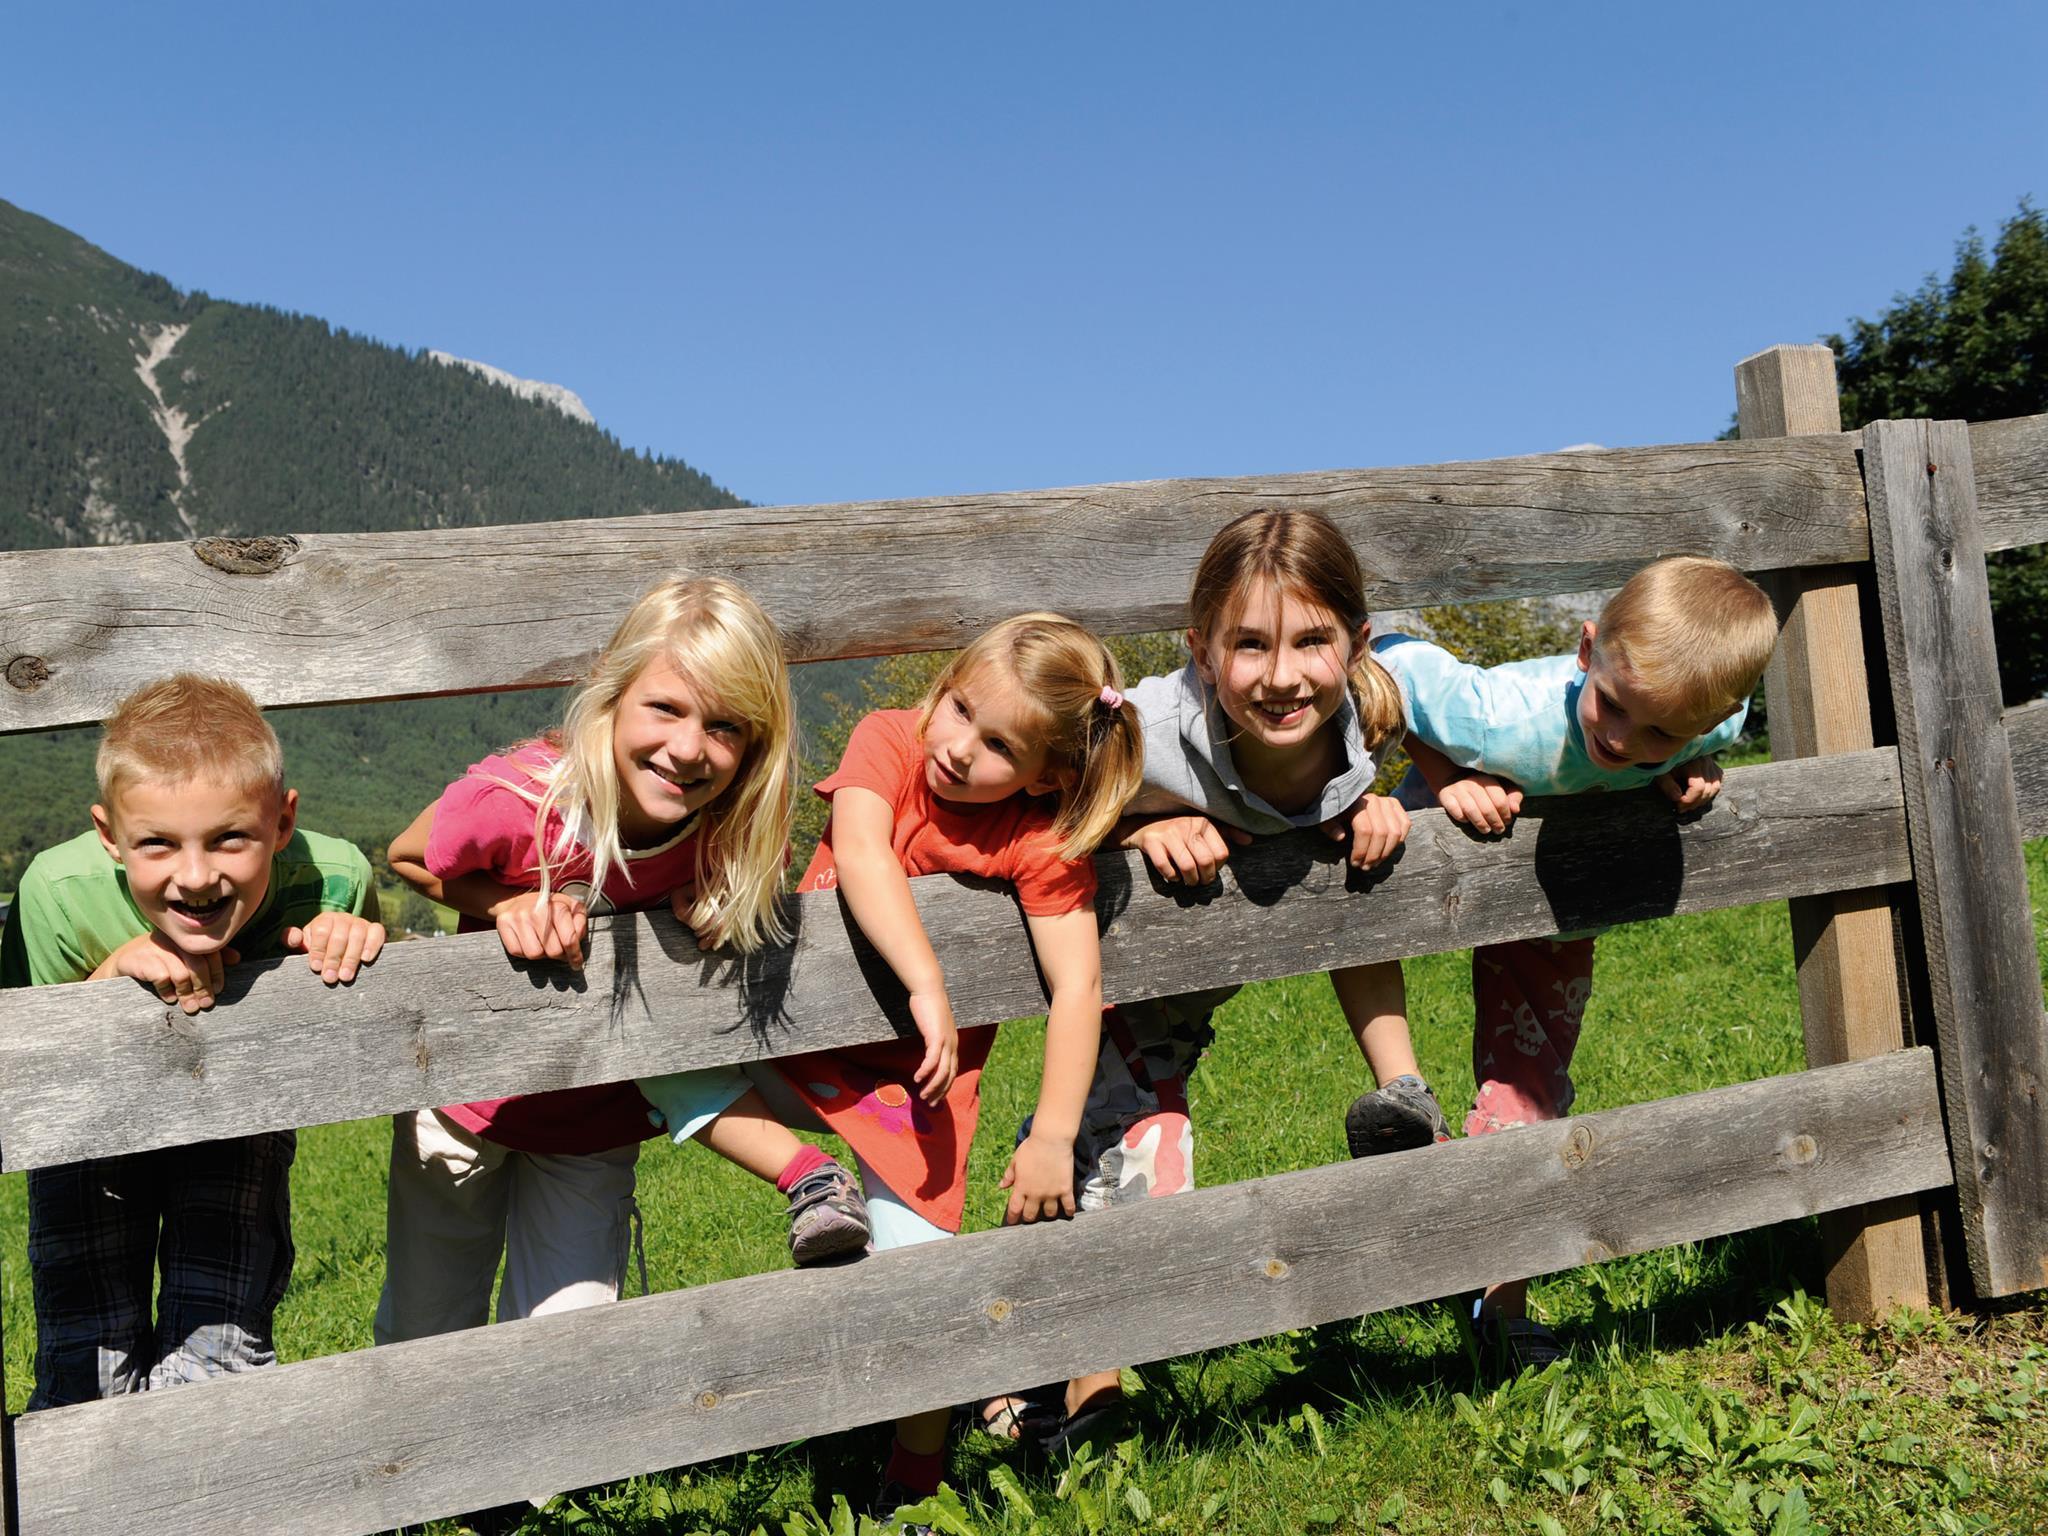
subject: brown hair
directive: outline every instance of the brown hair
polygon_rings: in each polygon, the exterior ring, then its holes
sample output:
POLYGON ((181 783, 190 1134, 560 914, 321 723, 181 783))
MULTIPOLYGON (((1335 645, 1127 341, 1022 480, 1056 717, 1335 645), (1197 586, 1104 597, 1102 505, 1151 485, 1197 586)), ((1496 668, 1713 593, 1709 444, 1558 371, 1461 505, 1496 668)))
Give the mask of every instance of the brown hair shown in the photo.
POLYGON ((174 783, 199 780, 282 794, 284 760, 277 736, 249 694, 234 681, 180 672, 144 686, 122 699, 105 722, 95 762, 101 802, 111 810, 115 796, 125 784, 139 778, 174 783))
POLYGON ((1770 600, 1754 582, 1724 562, 1692 555, 1662 558, 1638 571, 1605 605, 1596 624, 1594 655, 1626 670, 1648 702, 1675 717, 1689 719, 1711 714, 1723 717, 1750 695, 1769 660, 1778 637, 1778 625, 1770 600))
POLYGON ((1117 663, 1100 639, 1082 625, 1055 613, 1035 612, 1012 617, 991 628, 953 658, 932 684, 923 703, 920 735, 946 693, 958 683, 988 670, 998 670, 1034 712, 1049 766, 1069 770, 1057 794, 1058 805, 1052 830, 1060 859, 1070 861, 1089 855, 1105 838, 1142 784, 1142 731, 1134 706, 1104 702, 1104 689, 1116 695, 1123 685, 1117 663))
MULTIPOLYGON (((1256 581, 1271 580, 1279 589, 1328 610, 1354 639, 1369 620, 1362 569, 1348 540, 1325 515, 1313 510, 1266 509, 1249 512, 1227 525, 1211 540, 1198 566, 1189 601, 1191 625, 1200 636, 1212 637, 1237 616, 1256 581)), ((1364 645, 1358 645, 1350 660, 1349 681, 1367 749, 1376 750, 1405 727, 1404 699, 1397 683, 1364 645)))

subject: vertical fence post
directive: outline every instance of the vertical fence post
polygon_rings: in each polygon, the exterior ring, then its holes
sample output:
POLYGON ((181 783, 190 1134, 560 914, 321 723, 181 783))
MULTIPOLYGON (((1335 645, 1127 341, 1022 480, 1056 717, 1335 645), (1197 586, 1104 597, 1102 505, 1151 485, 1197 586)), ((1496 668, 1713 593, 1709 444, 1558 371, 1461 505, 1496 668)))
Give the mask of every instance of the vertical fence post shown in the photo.
MULTIPOLYGON (((1765 679, 1771 750, 1777 760, 1860 750, 1874 743, 1856 568, 1832 566, 1771 573, 1764 580, 1783 621, 1781 638, 1765 679)), ((1808 1065, 1829 1065, 1899 1049, 1906 1043, 1888 898, 1882 889, 1792 900, 1790 907, 1808 1065)), ((1904 1197, 1823 1217, 1829 1306, 1844 1320, 1869 1321, 1896 1307, 1929 1303, 1929 1279, 1918 1202, 1904 1197)), ((1842 430, 1833 352, 1826 345, 1772 347, 1737 364, 1738 423, 1742 439, 1833 433, 1842 430)))
POLYGON ((1993 1297, 2048 1285, 2048 1041, 2011 760, 1993 640, 1983 535, 1978 518, 1968 430, 1964 422, 1872 422, 1863 435, 1873 551, 1899 738, 1899 757, 1954 1175, 1971 1275, 1981 1296, 1993 1297))

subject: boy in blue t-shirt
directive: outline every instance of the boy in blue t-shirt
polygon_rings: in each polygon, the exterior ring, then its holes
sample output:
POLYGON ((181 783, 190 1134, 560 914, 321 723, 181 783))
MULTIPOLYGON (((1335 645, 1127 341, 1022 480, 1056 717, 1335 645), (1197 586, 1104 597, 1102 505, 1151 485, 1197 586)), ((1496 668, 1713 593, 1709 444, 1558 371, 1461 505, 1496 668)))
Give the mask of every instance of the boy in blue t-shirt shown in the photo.
MULTIPOLYGON (((1439 803, 1450 818, 1484 834, 1505 832, 1528 794, 1552 795, 1656 785, 1680 813, 1698 810, 1719 793, 1722 775, 1713 755, 1738 737, 1750 697, 1776 643, 1778 627, 1769 599, 1752 581, 1721 561, 1672 556, 1640 570, 1583 629, 1577 652, 1486 668, 1464 664, 1435 645, 1400 634, 1376 640, 1374 654, 1402 687, 1414 769, 1396 794, 1410 809, 1439 803)), ((1473 954, 1475 1103, 1463 1126, 1468 1137, 1565 1116, 1574 1096, 1569 1071, 1591 985, 1594 937, 1580 935, 1480 946, 1473 954)), ((1483 1341, 1518 1364, 1542 1365, 1562 1353, 1553 1335, 1526 1316, 1526 1280, 1491 1286, 1475 1314, 1483 1341)), ((1357 1156, 1372 1106, 1361 1099, 1347 1124, 1357 1156)))
MULTIPOLYGON (((327 984, 348 983, 384 943, 368 861, 349 843, 296 829, 297 794, 283 785, 281 747, 249 695, 233 683, 183 673, 133 692, 106 722, 97 762, 100 802, 91 808, 93 829, 38 856, 25 871, 0 948, 0 987, 36 986, 130 976, 188 1015, 213 1007, 233 963, 298 952, 327 984)), ((273 1362, 272 1319, 293 1263, 288 1180, 296 1133, 287 1130, 95 1159, 29 1172, 29 1249, 38 1335, 31 1410, 146 1390, 273 1362)))

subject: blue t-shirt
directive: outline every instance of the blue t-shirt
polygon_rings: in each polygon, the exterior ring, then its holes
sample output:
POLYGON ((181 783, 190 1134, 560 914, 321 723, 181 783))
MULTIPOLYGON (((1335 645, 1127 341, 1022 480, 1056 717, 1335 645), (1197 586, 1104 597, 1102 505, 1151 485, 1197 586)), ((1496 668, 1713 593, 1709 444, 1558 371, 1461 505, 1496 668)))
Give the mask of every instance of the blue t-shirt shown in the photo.
POLYGON ((1740 735, 1748 701, 1710 731, 1686 743, 1663 762, 1612 769, 1596 765, 1588 755, 1578 717, 1579 695, 1587 679, 1574 653, 1515 662, 1489 668, 1464 663, 1440 647, 1404 634, 1390 634, 1373 640, 1373 652, 1401 687, 1410 732, 1457 764, 1510 781, 1531 795, 1573 794, 1598 789, 1627 789, 1645 785, 1674 765, 1723 750, 1740 735))

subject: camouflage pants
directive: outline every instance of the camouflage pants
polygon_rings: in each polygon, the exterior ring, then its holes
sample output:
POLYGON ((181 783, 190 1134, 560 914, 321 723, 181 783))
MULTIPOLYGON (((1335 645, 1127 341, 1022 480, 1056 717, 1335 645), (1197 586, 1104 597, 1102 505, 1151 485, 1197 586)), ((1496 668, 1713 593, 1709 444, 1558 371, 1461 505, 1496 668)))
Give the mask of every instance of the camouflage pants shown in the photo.
MULTIPOLYGON (((1081 1210, 1100 1210, 1128 1202, 1188 1193, 1195 1187, 1191 1126, 1186 1081, 1213 1038, 1212 1015, 1238 989, 1226 988, 1123 1005, 1106 1010, 1098 1061, 1075 1144, 1077 1202, 1081 1210)), ((1028 1118, 1018 1137, 1029 1134, 1028 1118)))

